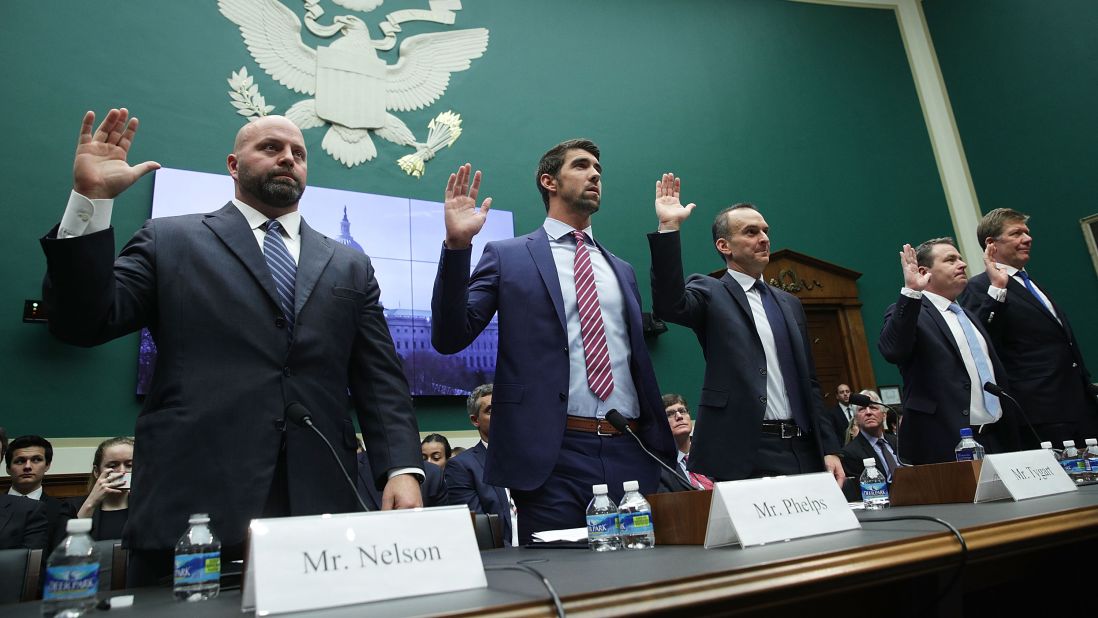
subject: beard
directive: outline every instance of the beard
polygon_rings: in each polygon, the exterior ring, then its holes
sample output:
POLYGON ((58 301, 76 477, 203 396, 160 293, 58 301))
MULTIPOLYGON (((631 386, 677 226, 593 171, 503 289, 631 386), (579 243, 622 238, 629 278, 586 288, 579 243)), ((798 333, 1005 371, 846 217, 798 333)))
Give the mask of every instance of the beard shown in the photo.
POLYGON ((244 190, 258 199, 265 204, 277 208, 289 208, 295 206, 299 201, 305 189, 304 185, 294 175, 294 180, 290 181, 281 174, 294 173, 283 169, 276 169, 264 175, 254 174, 247 168, 239 167, 239 182, 244 190))
POLYGON ((585 197, 586 192, 582 190, 576 195, 566 197, 566 202, 570 209, 583 214, 590 215, 599 212, 601 195, 596 199, 590 199, 585 197))

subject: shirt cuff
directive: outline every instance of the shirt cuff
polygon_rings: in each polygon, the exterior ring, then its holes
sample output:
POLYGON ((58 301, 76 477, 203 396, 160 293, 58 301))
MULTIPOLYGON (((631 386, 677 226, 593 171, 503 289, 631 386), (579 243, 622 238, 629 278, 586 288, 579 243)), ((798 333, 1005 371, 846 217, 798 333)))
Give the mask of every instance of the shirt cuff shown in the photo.
POLYGON ((999 302, 1005 302, 1007 294, 1007 289, 1003 288, 998 288, 992 285, 990 285, 988 289, 988 295, 993 299, 999 302))
MULTIPOLYGON (((408 468, 401 468, 388 471, 388 479, 391 479, 399 475, 408 474, 416 476, 421 485, 425 478, 423 470, 419 468, 410 467, 408 468)), ((427 464, 431 466, 435 464, 427 464)))
POLYGON ((914 299, 921 299, 923 295, 922 291, 918 291, 905 287, 903 287, 900 292, 904 296, 914 299))
POLYGON ((57 233, 58 239, 77 237, 105 230, 110 227, 111 217, 113 206, 113 199, 90 199, 72 190, 57 233))

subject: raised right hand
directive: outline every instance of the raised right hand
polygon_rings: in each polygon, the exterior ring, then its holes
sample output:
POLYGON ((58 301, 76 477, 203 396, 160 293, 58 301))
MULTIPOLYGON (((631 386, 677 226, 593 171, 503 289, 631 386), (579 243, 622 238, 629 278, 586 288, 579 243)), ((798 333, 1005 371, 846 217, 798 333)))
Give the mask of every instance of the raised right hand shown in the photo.
POLYGON ((446 233, 446 247, 450 249, 463 249, 471 246, 472 238, 482 229, 491 205, 492 198, 486 198, 478 210, 476 204, 482 172, 477 171, 469 184, 471 165, 467 163, 450 175, 445 192, 444 213, 446 233))
POLYGON ((147 161, 131 167, 126 159, 138 126, 138 118, 128 118, 128 109, 111 109, 93 135, 92 128, 95 118, 94 112, 88 111, 84 116, 74 160, 74 191, 91 199, 112 199, 134 184, 143 175, 160 167, 159 163, 147 161))
POLYGON ((904 276, 904 286, 912 290, 922 292, 928 284, 931 275, 929 271, 925 273, 920 273, 914 248, 909 244, 905 244, 900 254, 901 264, 904 276))
POLYGON ((659 223, 659 230, 664 231, 679 230, 682 224, 690 215, 696 206, 693 202, 683 207, 680 200, 681 180, 672 173, 665 173, 656 184, 655 199, 655 209, 659 223))

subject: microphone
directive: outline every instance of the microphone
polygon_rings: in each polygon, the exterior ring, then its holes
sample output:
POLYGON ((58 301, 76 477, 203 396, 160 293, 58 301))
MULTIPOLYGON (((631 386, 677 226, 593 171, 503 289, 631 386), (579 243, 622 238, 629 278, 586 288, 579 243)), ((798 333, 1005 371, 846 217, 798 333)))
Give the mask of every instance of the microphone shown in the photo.
POLYGON ((1012 402, 1014 406, 1018 411, 1023 420, 1034 436, 1039 444, 1042 440, 1041 439, 1030 422, 1027 416, 1018 401, 996 384, 987 381, 983 386, 983 390, 1001 399, 1005 397, 1012 402))
POLYGON ((605 417, 615 429, 622 433, 630 435, 636 440, 642 451, 679 479, 683 481, 694 490, 701 489, 694 486, 692 482, 681 474, 681 472, 669 466, 662 460, 649 451, 640 439, 628 426, 628 422, 621 413, 615 409, 611 409, 606 413, 605 417))
POLYGON ((359 493, 356 485, 351 479, 348 473, 334 448, 324 434, 318 430, 311 420, 311 416, 307 408, 302 404, 298 402, 291 402, 285 410, 285 416, 295 424, 299 426, 311 428, 323 441, 327 446, 349 485, 363 511, 370 511, 359 493))

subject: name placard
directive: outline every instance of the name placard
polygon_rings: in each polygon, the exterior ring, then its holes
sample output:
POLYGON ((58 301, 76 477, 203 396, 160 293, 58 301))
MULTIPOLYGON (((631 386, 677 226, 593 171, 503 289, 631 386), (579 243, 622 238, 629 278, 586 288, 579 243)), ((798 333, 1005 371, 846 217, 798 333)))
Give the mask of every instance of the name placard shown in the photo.
POLYGON ((1055 458, 1052 451, 1043 449, 1036 450, 986 455, 983 460, 974 502, 985 502, 1010 498, 1015 501, 1073 491, 1077 490, 1075 483, 1055 458))
POLYGON ((711 548, 737 543, 744 547, 860 528, 860 524, 849 507, 840 489, 830 473, 818 473, 715 483, 704 547, 711 548))
POLYGON ((252 520, 251 524, 249 558, 243 593, 242 611, 255 611, 259 615, 324 608, 419 595, 486 587, 486 580, 468 509, 464 505, 419 509, 252 520))

